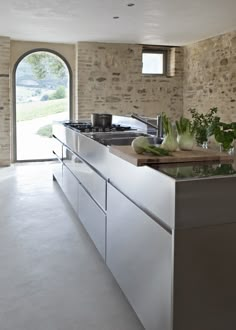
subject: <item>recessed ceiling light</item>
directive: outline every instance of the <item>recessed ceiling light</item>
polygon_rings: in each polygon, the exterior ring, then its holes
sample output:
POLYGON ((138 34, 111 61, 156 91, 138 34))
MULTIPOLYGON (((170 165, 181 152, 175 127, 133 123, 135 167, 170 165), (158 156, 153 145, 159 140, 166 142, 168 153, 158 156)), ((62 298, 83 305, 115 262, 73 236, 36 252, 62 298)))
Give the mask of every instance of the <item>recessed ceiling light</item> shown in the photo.
POLYGON ((119 16, 114 16, 113 19, 119 19, 119 16))
POLYGON ((131 7, 135 5, 134 3, 128 3, 127 6, 131 7))

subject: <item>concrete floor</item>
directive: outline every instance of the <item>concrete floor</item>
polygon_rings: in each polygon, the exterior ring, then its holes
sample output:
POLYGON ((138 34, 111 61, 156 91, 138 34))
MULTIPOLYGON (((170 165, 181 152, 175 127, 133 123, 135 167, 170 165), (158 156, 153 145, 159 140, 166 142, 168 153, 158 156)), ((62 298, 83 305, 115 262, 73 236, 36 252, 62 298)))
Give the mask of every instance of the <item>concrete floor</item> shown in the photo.
POLYGON ((97 251, 87 234, 69 206, 58 186, 52 179, 50 163, 17 164, 7 168, 0 168, 0 330, 7 330, 139 330, 143 328, 97 251))
POLYGON ((52 159, 54 158, 52 151, 52 139, 47 137, 38 135, 37 132, 40 128, 53 123, 53 121, 60 121, 67 120, 67 112, 64 112, 56 114, 29 120, 17 122, 16 128, 17 148, 17 161, 31 160, 35 160, 52 159))

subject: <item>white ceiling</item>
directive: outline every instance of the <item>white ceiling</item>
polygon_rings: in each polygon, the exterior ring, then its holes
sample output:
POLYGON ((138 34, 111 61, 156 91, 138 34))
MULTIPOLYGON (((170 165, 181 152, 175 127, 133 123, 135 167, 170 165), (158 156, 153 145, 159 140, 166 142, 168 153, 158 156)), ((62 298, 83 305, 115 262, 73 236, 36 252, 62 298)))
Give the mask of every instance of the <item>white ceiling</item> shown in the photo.
POLYGON ((74 43, 81 41, 114 42, 134 43, 168 45, 185 45, 200 40, 227 32, 236 30, 236 0, 112 0, 0 0, 0 36, 7 36, 12 39, 19 40, 51 42, 74 43), (132 8, 127 5, 133 3, 132 8), (119 15, 119 19, 112 18, 119 15))

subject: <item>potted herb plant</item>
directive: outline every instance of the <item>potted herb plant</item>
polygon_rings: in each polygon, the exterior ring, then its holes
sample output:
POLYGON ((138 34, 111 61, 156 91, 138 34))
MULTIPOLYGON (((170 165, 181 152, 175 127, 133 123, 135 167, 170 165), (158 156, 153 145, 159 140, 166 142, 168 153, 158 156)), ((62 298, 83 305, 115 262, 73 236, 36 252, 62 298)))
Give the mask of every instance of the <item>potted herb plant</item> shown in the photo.
POLYGON ((213 134, 211 128, 214 123, 218 122, 220 118, 216 115, 218 108, 216 107, 212 107, 206 114, 200 113, 194 108, 191 108, 188 110, 191 114, 192 118, 192 122, 195 133, 195 137, 197 144, 207 148, 207 142, 209 137, 213 134))
POLYGON ((211 133, 213 133, 215 137, 215 140, 220 144, 221 148, 221 150, 227 152, 231 153, 234 147, 234 141, 236 138, 236 123, 225 123, 218 120, 214 122, 214 123, 211 127, 211 133))

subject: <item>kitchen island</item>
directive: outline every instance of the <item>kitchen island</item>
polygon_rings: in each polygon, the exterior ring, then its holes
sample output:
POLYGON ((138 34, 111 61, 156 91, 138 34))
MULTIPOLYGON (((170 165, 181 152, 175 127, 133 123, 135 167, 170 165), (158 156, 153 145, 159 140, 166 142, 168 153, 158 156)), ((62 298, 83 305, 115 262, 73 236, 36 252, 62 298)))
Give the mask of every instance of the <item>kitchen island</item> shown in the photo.
POLYGON ((108 147, 94 140, 90 137, 58 123, 53 126, 53 150, 58 160, 55 164, 53 174, 90 236, 136 313, 147 330, 233 330, 236 326, 235 308, 236 304, 236 260, 236 172, 231 164, 178 165, 170 167, 166 165, 157 168, 156 165, 138 167, 111 153, 108 147))

